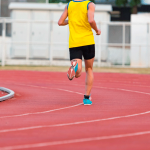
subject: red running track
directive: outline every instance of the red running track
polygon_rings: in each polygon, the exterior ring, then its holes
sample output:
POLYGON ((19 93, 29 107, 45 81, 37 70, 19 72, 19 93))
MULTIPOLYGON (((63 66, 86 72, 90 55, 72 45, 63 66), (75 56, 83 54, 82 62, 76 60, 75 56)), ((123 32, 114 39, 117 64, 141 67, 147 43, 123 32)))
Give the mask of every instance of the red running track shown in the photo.
POLYGON ((97 150, 150 150, 150 75, 125 74, 111 73, 94 73, 95 77, 95 80, 92 92, 92 96, 93 106, 83 106, 82 102, 84 91, 84 87, 85 73, 78 79, 71 81, 67 79, 66 73, 39 72, 33 71, 0 71, 0 82, 2 87, 6 87, 16 92, 15 97, 9 100, 0 103, 0 150, 12 149, 24 149, 47 150, 51 149, 60 150, 64 149, 67 150, 73 149, 74 150, 88 150, 92 149, 97 150))
POLYGON ((1 91, 0 92, 0 97, 2 97, 8 94, 8 93, 1 91))

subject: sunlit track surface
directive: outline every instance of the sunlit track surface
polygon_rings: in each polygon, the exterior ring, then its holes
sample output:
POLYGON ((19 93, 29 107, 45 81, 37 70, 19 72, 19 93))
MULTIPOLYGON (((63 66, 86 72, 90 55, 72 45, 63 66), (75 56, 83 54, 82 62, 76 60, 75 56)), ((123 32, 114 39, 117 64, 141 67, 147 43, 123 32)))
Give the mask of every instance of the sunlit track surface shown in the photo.
POLYGON ((92 92, 92 96, 93 106, 83 106, 82 102, 84 91, 85 72, 82 74, 81 78, 70 81, 67 80, 66 73, 58 73, 27 71, 0 71, 0 80, 1 86, 10 88, 16 93, 14 98, 0 103, 1 110, 0 113, 0 137, 2 137, 0 141, 0 149, 70 149, 100 149, 117 150, 124 149, 133 150, 150 149, 149 140, 150 142, 150 76, 148 75, 103 73, 94 73, 95 77, 95 80, 92 92))

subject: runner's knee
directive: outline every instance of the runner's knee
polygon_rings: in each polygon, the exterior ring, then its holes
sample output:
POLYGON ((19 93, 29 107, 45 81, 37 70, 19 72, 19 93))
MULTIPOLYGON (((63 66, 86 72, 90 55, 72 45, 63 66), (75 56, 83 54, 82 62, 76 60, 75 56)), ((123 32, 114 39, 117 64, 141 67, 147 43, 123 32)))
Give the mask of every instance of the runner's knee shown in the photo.
POLYGON ((94 70, 93 69, 93 67, 86 67, 85 70, 87 72, 94 70))

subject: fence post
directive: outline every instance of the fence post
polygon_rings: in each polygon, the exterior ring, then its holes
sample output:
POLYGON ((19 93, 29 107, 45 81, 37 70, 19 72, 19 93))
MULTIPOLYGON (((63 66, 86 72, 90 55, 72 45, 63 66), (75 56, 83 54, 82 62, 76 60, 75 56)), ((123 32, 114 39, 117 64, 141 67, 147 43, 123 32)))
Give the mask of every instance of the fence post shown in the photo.
POLYGON ((2 46, 3 44, 2 49, 2 64, 0 65, 5 66, 5 55, 6 51, 5 53, 6 49, 6 46, 5 48, 6 45, 5 46, 6 43, 5 39, 6 41, 6 23, 4 18, 3 21, 3 25, 2 38, 3 36, 2 40, 3 38, 2 43, 3 43, 2 46))
POLYGON ((30 41, 31 27, 31 22, 29 20, 28 25, 28 34, 27 45, 26 58, 27 64, 29 64, 30 50, 30 41))
MULTIPOLYGON (((101 52, 102 42, 101 38, 102 40, 101 35, 97 38, 99 39, 98 42, 98 67, 102 66, 101 65, 101 52)), ((99 30, 101 27, 101 22, 99 22, 99 30)))
POLYGON ((148 24, 148 35, 149 33, 148 38, 148 46, 147 44, 148 48, 148 67, 150 67, 150 58, 149 60, 150 56, 150 43, 149 45, 150 41, 150 21, 148 24))
POLYGON ((67 26, 67 50, 65 54, 65 58, 68 58, 69 54, 68 56, 69 48, 69 37, 70 31, 69 30, 69 26, 67 26))
POLYGON ((123 41, 122 48, 123 46, 122 59, 122 65, 124 68, 125 64, 125 56, 124 58, 125 54, 125 23, 123 23, 123 36, 122 34, 123 38, 122 36, 123 41))
POLYGON ((140 67, 142 63, 141 54, 141 45, 139 45, 139 65, 140 67))
POLYGON ((50 57, 49 55, 50 60, 50 64, 52 67, 53 61, 53 21, 51 21, 51 26, 50 39, 50 57))

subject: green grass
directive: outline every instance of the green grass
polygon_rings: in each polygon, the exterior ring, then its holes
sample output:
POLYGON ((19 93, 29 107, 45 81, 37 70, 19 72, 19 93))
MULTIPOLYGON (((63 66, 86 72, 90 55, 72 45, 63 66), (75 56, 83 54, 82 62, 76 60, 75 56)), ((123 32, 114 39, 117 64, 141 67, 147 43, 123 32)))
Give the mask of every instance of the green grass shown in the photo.
MULTIPOLYGON (((4 67, 0 67, 0 70, 25 70, 40 71, 44 71, 59 72, 57 71, 61 72, 65 72, 67 71, 69 67, 55 66, 6 66, 4 67)), ((123 68, 107 67, 94 67, 94 72, 104 72, 119 73, 128 73, 143 74, 150 74, 150 68, 123 68)), ((84 72, 84 67, 83 70, 84 72)))

